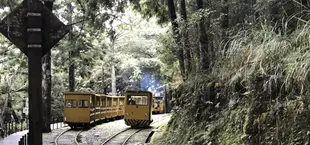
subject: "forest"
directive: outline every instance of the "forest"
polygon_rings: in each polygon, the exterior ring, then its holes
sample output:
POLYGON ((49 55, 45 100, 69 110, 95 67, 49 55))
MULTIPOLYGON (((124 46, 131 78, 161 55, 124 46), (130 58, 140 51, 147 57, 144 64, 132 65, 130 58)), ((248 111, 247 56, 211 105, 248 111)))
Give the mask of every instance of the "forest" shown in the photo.
MULTIPOLYGON (((159 93, 163 85, 169 86, 171 92, 172 118, 161 134, 157 136, 156 144, 206 144, 210 145, 225 144, 309 144, 310 138, 310 102, 309 93, 310 50, 310 28, 309 24, 310 10, 310 2, 306 0, 149 0, 56 0, 51 2, 53 6, 53 12, 64 24, 72 26, 72 30, 42 59, 43 65, 43 108, 46 120, 52 116, 63 116, 63 92, 72 91, 105 93, 114 95, 123 93, 129 85, 159 93)), ((14 45, 3 36, 0 36, 0 117, 0 126, 4 121, 22 117, 21 111, 27 98, 28 81, 27 76, 27 57, 14 45)), ((0 18, 2 19, 23 0, 0 0, 0 18)))

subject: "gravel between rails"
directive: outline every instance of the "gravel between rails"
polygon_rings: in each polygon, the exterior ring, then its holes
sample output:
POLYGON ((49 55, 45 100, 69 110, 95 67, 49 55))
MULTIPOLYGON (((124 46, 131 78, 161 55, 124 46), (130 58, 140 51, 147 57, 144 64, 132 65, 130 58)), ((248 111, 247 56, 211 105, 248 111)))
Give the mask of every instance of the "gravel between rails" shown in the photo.
POLYGON ((70 129, 69 127, 66 127, 62 128, 53 130, 49 133, 44 133, 43 136, 43 145, 54 145, 54 142, 57 136, 64 131, 70 129))
POLYGON ((101 145, 122 145, 134 134, 139 131, 141 130, 139 129, 129 129, 125 131, 120 133, 115 136, 114 136, 104 143, 101 145))
MULTIPOLYGON (((123 145, 132 144, 132 143, 137 144, 137 142, 139 142, 143 144, 146 140, 149 134, 152 130, 152 127, 150 128, 144 128, 136 129, 128 128, 116 134, 111 138, 107 139, 102 145, 123 145), (131 141, 131 144, 130 142, 128 141, 131 141)), ((151 126, 154 126, 159 123, 160 123, 164 120, 170 119, 168 116, 164 115, 159 117, 155 115, 153 123, 152 122, 151 126)))
POLYGON ((153 122, 155 123, 151 124, 152 128, 150 128, 144 129, 140 131, 135 134, 127 141, 126 145, 142 145, 146 144, 145 141, 147 140, 148 136, 154 128, 156 128, 160 126, 169 122, 170 118, 169 116, 163 116, 159 118, 160 119, 153 122))
MULTIPOLYGON (((129 126, 125 125, 125 123, 123 119, 120 120, 110 121, 96 126, 88 130, 86 130, 80 133, 79 138, 80 138, 79 143, 81 145, 99 145, 112 136, 116 133, 121 131, 129 127, 129 126)), ((52 132, 43 134, 43 145, 54 145, 54 141, 58 135, 62 132, 67 129, 69 129, 69 127, 64 127, 64 128, 52 130, 52 132)), ((162 119, 164 123, 167 117, 169 122, 169 114, 158 114, 152 116, 154 121, 155 122, 151 125, 153 126, 157 124, 156 122, 162 119)), ((134 138, 127 140, 130 145, 137 137, 132 137, 134 138)), ((70 136, 67 136, 68 139, 73 138, 70 140, 74 141, 75 137, 74 135, 70 136)), ((142 131, 137 133, 137 136, 141 134, 142 137, 143 133, 145 135, 144 131, 142 131)), ((143 141, 138 141, 140 142, 144 142, 145 140, 143 141)))
POLYGON ((64 131, 63 130, 62 134, 58 135, 58 139, 56 136, 54 143, 55 142, 56 145, 79 145, 78 140, 79 142, 79 136, 78 138, 79 134, 84 130, 75 130, 69 129, 64 131))

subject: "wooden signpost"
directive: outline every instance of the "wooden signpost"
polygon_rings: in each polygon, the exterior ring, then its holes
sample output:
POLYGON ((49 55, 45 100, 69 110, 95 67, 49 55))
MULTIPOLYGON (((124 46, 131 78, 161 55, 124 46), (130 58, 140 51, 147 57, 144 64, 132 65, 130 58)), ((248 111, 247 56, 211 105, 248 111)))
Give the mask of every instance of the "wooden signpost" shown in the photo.
POLYGON ((44 6, 42 2, 38 0, 25 0, 6 17, 0 22, 0 32, 8 39, 20 49, 28 58, 28 80, 29 114, 29 133, 28 144, 33 145, 42 145, 42 100, 42 57, 56 44, 71 30, 71 28, 63 24, 49 9, 44 6), (45 33, 49 33, 49 35, 42 35, 45 33), (46 28, 45 24, 50 24, 46 28))

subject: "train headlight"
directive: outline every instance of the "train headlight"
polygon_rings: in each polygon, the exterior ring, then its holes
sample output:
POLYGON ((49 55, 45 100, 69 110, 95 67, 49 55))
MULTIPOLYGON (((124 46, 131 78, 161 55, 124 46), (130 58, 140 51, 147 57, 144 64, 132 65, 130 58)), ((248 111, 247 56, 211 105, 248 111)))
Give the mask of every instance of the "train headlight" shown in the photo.
POLYGON ((129 114, 127 113, 124 115, 129 116, 129 114))

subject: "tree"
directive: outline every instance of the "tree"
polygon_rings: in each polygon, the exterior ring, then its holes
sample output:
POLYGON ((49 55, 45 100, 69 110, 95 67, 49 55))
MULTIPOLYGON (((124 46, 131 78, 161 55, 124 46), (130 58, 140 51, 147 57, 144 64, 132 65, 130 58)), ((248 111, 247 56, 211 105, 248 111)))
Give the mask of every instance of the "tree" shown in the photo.
POLYGON ((176 20, 177 18, 175 9, 174 2, 173 0, 168 0, 168 4, 167 2, 169 14, 172 26, 172 30, 174 39, 176 46, 176 52, 178 59, 180 67, 181 74, 183 79, 187 78, 186 77, 185 71, 184 56, 183 57, 184 52, 183 48, 182 48, 180 43, 181 41, 180 39, 179 26, 176 20))
MULTIPOLYGON (((69 90, 70 92, 74 92, 75 90, 75 63, 74 59, 76 54, 76 50, 75 50, 71 48, 71 51, 69 51, 69 74, 68 72, 69 79, 69 90)), ((71 23, 73 22, 73 7, 71 3, 68 3, 67 5, 67 9, 69 14, 68 18, 70 24, 71 23)), ((70 33, 69 36, 69 41, 73 44, 74 44, 73 37, 72 33, 70 33)), ((74 46, 76 45, 72 45, 70 46, 74 46)))
MULTIPOLYGON (((200 57, 199 65, 203 71, 209 68, 209 64, 210 64, 208 56, 209 56, 208 51, 208 47, 209 39, 207 35, 206 34, 205 25, 205 21, 203 16, 202 16, 199 21, 198 24, 199 46, 199 52, 198 56, 200 57)), ((197 7, 197 11, 201 11, 199 12, 203 13, 203 1, 201 0, 196 0, 197 7)))
POLYGON ((182 33, 182 40, 183 38, 182 45, 183 49, 185 53, 184 54, 185 57, 184 58, 185 71, 186 79, 191 72, 192 72, 192 68, 194 63, 194 60, 192 58, 189 43, 187 23, 187 19, 186 4, 185 0, 181 0, 180 4, 180 8, 181 18, 183 22, 183 30, 181 31, 182 33))
POLYGON ((228 1, 226 0, 222 0, 222 4, 221 17, 221 23, 222 35, 223 51, 226 52, 228 48, 228 32, 227 32, 229 27, 229 23, 228 14, 229 10, 228 1))

